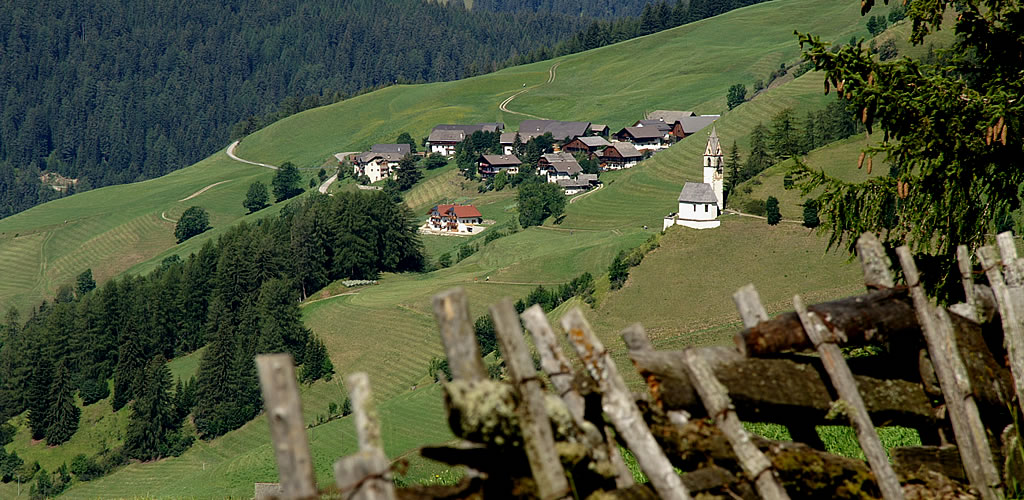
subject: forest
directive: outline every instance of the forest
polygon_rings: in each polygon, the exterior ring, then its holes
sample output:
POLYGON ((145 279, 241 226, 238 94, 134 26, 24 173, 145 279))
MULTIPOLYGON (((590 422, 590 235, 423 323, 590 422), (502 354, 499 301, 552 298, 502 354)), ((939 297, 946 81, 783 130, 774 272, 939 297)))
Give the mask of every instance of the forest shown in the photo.
MULTIPOLYGON (((207 440, 233 430, 256 416, 262 407, 253 358, 257 353, 290 352, 301 366, 300 378, 304 383, 330 377, 334 370, 323 342, 302 324, 298 305, 305 293, 338 278, 374 278, 381 272, 421 270, 423 259, 412 211, 380 191, 308 197, 291 203, 277 216, 237 225, 184 260, 174 255, 163 260, 159 268, 144 276, 125 276, 98 287, 88 270, 73 285, 63 286, 52 303, 43 303, 23 322, 12 309, 0 326, 0 422, 27 410, 33 439, 45 439, 50 446, 66 442, 77 431, 81 409, 74 404, 76 393, 87 406, 109 397, 114 411, 132 405, 123 448, 116 450, 117 457, 147 460, 182 453, 196 437, 207 440), (178 381, 175 389, 165 361, 205 348, 195 380, 178 381), (181 430, 184 419, 192 413, 196 436, 181 430)), ((17 457, 0 456, 0 480, 6 480, 23 465, 17 457)), ((94 462, 110 461, 105 457, 93 457, 94 462)))
POLYGON ((579 0, 477 1, 469 11, 459 2, 405 0, 336 2, 287 0, 271 3, 243 0, 220 3, 169 3, 119 0, 16 0, 0 9, 0 98, 0 218, 73 192, 156 177, 199 161, 228 143, 286 116, 392 84, 452 80, 605 45, 730 10, 753 2, 652 4, 649 0, 583 2, 579 0), (40 182, 42 173, 54 173, 77 182, 61 193, 40 182))

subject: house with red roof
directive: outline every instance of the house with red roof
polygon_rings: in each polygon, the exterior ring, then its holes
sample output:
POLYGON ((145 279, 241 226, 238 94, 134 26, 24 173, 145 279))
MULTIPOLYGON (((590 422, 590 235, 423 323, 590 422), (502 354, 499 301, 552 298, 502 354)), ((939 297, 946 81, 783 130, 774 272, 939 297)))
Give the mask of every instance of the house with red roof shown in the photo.
POLYGON ((476 207, 472 205, 444 204, 435 206, 428 211, 427 229, 436 231, 446 231, 456 233, 463 233, 467 234, 479 232, 475 227, 483 223, 482 215, 476 207))

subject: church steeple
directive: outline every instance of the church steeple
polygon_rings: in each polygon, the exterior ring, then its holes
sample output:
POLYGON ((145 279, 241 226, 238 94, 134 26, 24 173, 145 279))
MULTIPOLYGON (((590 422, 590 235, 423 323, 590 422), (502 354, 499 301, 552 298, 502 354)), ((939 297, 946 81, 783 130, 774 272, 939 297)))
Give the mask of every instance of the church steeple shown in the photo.
POLYGON ((711 185, 717 199, 719 212, 724 211, 724 157, 715 125, 713 125, 704 154, 703 173, 704 182, 711 185))

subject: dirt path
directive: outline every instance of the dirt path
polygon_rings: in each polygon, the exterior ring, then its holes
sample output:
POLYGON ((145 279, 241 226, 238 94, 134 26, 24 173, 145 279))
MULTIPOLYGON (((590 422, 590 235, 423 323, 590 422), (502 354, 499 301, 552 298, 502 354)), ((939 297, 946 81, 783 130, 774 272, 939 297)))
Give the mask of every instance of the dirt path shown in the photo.
POLYGON ((600 183, 597 187, 584 193, 575 196, 569 200, 570 205, 571 204, 584 197, 595 192, 600 189, 604 185, 600 183))
POLYGON ((173 220, 169 218, 166 216, 166 212, 162 212, 161 214, 161 218, 166 221, 168 222, 175 223, 175 224, 179 221, 175 220, 173 220))
POLYGON ((229 157, 237 161, 274 170, 278 170, 278 167, 271 165, 242 159, 236 156, 234 152, 237 146, 240 142, 240 140, 236 140, 227 148, 226 152, 229 157))
POLYGON ((526 113, 509 110, 507 107, 515 98, 531 90, 544 86, 549 85, 555 81, 557 68, 561 63, 561 61, 552 65, 549 69, 549 78, 545 83, 529 87, 521 90, 509 97, 499 104, 499 108, 501 111, 537 119, 547 119, 542 117, 526 113))
POLYGON ((360 292, 347 292, 325 297, 313 300, 300 304, 300 308, 305 307, 309 305, 320 301, 327 300, 343 296, 357 295, 360 292))
POLYGON ((187 201, 196 197, 200 195, 210 189, 223 183, 230 182, 230 179, 211 184, 182 199, 177 201, 182 202, 187 201))
MULTIPOLYGON (((744 213, 738 211, 734 209, 726 209, 722 212, 726 214, 731 214, 745 217, 754 218, 762 220, 767 220, 767 217, 744 213)), ((803 225, 803 221, 799 220, 781 219, 781 222, 799 224, 803 225)))

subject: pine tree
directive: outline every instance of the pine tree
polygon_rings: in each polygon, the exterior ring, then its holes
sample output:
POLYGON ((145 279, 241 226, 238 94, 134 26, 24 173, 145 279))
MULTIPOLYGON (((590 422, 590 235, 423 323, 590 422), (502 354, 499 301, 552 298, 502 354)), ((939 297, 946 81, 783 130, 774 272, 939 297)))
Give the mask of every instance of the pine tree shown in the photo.
POLYGON ((243 206, 251 213, 258 211, 267 206, 267 204, 269 197, 266 186, 261 182, 257 181, 250 185, 243 206))
POLYGON ((308 344, 305 349, 307 354, 300 375, 300 381, 304 383, 311 383, 322 378, 329 380, 334 371, 333 364, 330 359, 326 348, 322 341, 316 335, 310 335, 308 344))
POLYGON ((293 163, 289 162, 284 162, 275 174, 272 180, 273 192, 277 202, 290 198, 302 192, 299 183, 301 179, 300 173, 293 163))
POLYGON ((163 355, 159 355, 147 365, 145 373, 146 383, 141 393, 132 405, 125 440, 125 450, 129 456, 144 461, 167 455, 171 435, 178 429, 180 421, 175 410, 174 401, 169 391, 171 383, 171 374, 163 355))
POLYGON ((740 176, 740 171, 742 164, 741 159, 737 145, 735 141, 733 141, 728 158, 726 160, 724 168, 727 172, 726 183, 726 196, 728 196, 742 180, 740 176))
POLYGON ((779 208, 779 201, 773 196, 769 196, 765 203, 765 215, 768 224, 773 226, 781 222, 781 214, 779 208))
POLYGON ((114 373, 114 395, 111 403, 114 410, 117 411, 130 401, 136 397, 135 391, 143 378, 145 367, 144 355, 133 333, 128 333, 124 337, 118 352, 118 363, 114 373))
POLYGON ((302 364, 304 351, 310 332, 302 323, 301 316, 298 306, 298 294, 288 280, 276 279, 265 282, 261 288, 257 310, 259 318, 259 338, 256 353, 290 352, 298 363, 302 364))
POLYGON ((609 278, 612 290, 616 290, 622 287, 628 278, 629 272, 629 267, 625 260, 625 252, 621 250, 614 259, 609 268, 609 278))
POLYGON ((83 295, 96 288, 96 282, 94 281, 91 269, 87 269, 77 276, 76 281, 76 291, 79 296, 83 295))
POLYGON ((817 200, 810 199, 804 202, 803 217, 803 226, 810 228, 817 228, 820 224, 820 220, 818 214, 817 200))
POLYGON ((777 160, 784 160, 799 155, 800 149, 798 132, 794 124, 793 112, 791 108, 787 108, 782 110, 773 117, 773 127, 769 139, 772 153, 777 160))
POLYGON ((74 392, 71 376, 64 360, 58 366, 50 391, 53 396, 51 407, 47 418, 48 426, 45 432, 47 443, 51 445, 58 445, 68 441, 78 429, 81 410, 75 405, 74 392))
POLYGON ((743 172, 743 179, 749 179, 771 166, 772 162, 771 157, 768 152, 767 141, 768 130, 764 125, 759 123, 752 131, 750 137, 751 150, 744 165, 743 172))
POLYGON ((42 439, 46 436, 47 430, 51 423, 50 418, 54 400, 54 394, 50 391, 54 381, 53 367, 48 358, 42 357, 37 362, 29 381, 28 396, 28 421, 33 439, 42 439))

